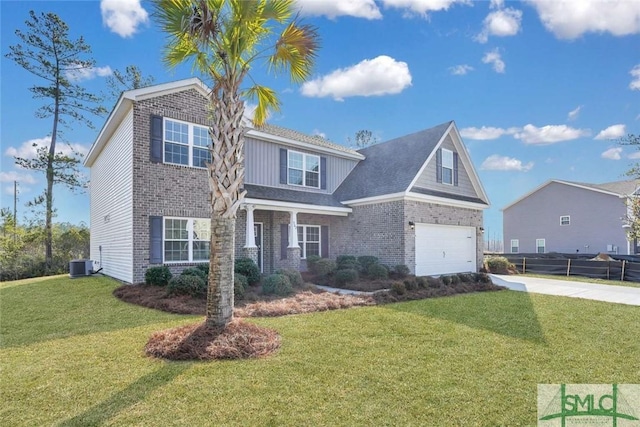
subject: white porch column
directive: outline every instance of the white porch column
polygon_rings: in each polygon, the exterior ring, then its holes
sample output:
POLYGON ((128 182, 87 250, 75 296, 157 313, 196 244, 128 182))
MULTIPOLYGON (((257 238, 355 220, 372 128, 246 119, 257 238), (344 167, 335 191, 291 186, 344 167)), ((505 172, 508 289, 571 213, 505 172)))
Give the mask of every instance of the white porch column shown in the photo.
POLYGON ((246 235, 245 248, 256 248, 255 239, 254 214, 253 213, 255 206, 253 205, 244 205, 243 208, 246 212, 246 235))
POLYGON ((298 243, 297 224, 297 211, 290 211, 289 237, 289 248, 296 248, 300 245, 298 243))

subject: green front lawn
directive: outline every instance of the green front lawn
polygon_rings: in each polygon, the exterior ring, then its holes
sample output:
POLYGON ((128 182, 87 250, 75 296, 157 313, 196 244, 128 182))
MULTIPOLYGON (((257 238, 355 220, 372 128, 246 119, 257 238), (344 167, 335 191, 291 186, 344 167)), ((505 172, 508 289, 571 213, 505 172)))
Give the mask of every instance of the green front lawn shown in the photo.
POLYGON ((142 350, 151 332, 195 321, 197 317, 172 315, 123 303, 110 295, 119 284, 107 278, 70 279, 62 277, 0 285, 2 347, 1 351, 0 416, 3 425, 19 426, 50 425, 67 426, 110 425, 239 425, 243 426, 324 425, 535 425, 537 383, 640 383, 640 310, 635 307, 600 302, 506 291, 481 293, 403 303, 250 321, 279 330, 283 345, 277 354, 267 359, 200 363, 166 362, 147 358, 142 350))

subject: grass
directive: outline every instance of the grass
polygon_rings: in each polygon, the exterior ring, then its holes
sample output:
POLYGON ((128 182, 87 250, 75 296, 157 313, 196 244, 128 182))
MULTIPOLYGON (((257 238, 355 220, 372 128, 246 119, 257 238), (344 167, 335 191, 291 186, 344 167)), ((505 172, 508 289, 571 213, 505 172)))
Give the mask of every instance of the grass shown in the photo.
POLYGON ((19 426, 48 425, 68 426, 187 425, 408 425, 536 425, 536 391, 538 383, 640 383, 640 312, 637 307, 511 291, 492 292, 301 315, 249 320, 277 330, 282 338, 282 349, 270 358, 206 363, 166 362, 144 357, 143 348, 152 332, 192 322, 198 317, 169 314, 124 303, 110 295, 119 284, 106 278, 52 279, 0 285, 2 347, 1 351, 0 416, 4 425, 19 426))
POLYGON ((636 282, 622 281, 608 280, 593 278, 578 276, 555 275, 535 274, 529 273, 524 274, 519 274, 526 277, 532 277, 548 279, 570 281, 574 281, 590 283, 606 285, 610 285, 640 288, 640 283, 636 282))

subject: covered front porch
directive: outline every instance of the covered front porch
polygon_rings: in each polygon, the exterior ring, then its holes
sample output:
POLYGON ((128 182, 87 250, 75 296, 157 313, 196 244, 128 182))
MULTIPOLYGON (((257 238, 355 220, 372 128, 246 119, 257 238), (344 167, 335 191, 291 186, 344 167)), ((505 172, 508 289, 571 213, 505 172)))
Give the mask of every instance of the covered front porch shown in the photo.
POLYGON ((332 206, 322 206, 262 199, 246 198, 238 213, 235 248, 237 257, 247 257, 253 259, 263 273, 269 274, 279 269, 285 268, 306 271, 306 257, 313 255, 324 257, 334 257, 345 244, 348 216, 351 212, 351 208, 332 206))

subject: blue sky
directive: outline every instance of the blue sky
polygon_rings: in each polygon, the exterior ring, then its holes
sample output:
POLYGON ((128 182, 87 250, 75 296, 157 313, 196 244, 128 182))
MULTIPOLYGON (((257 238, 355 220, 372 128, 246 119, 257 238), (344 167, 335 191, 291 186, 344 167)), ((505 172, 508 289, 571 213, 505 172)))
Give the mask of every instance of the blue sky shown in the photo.
MULTIPOLYGON (((323 43, 312 79, 301 87, 255 70, 253 78, 276 89, 283 103, 281 112, 271 115, 269 122, 311 134, 321 134, 332 141, 346 145, 359 129, 371 130, 377 139, 385 140, 455 120, 493 206, 485 212, 486 237, 501 238, 502 230, 501 208, 551 178, 596 183, 621 180, 640 153, 631 147, 622 147, 615 141, 628 133, 640 134, 640 1, 534 0, 520 2, 445 0, 297 0, 305 21, 317 26, 323 43)), ((33 113, 42 103, 32 99, 28 88, 36 83, 35 77, 4 57, 10 45, 18 43, 14 30, 23 29, 29 10, 57 13, 69 26, 72 40, 82 36, 92 49, 97 65, 93 72, 77 77, 80 83, 95 92, 106 92, 105 75, 133 64, 160 83, 191 77, 189 65, 170 70, 162 62, 165 38, 151 18, 151 4, 134 0, 91 1, 1 2, 1 163, 0 182, 3 208, 13 206, 13 180, 19 181, 19 219, 27 212, 23 204, 40 194, 45 185, 43 175, 15 168, 12 155, 30 155, 32 142, 46 142, 52 128, 50 119, 36 119, 33 113)), ((72 194, 58 186, 54 192, 59 221, 89 222, 88 194, 72 194)), ((80 152, 87 152, 106 118, 94 118, 95 130, 75 122, 64 138, 80 152)), ((104 103, 110 109, 114 99, 104 103)))

